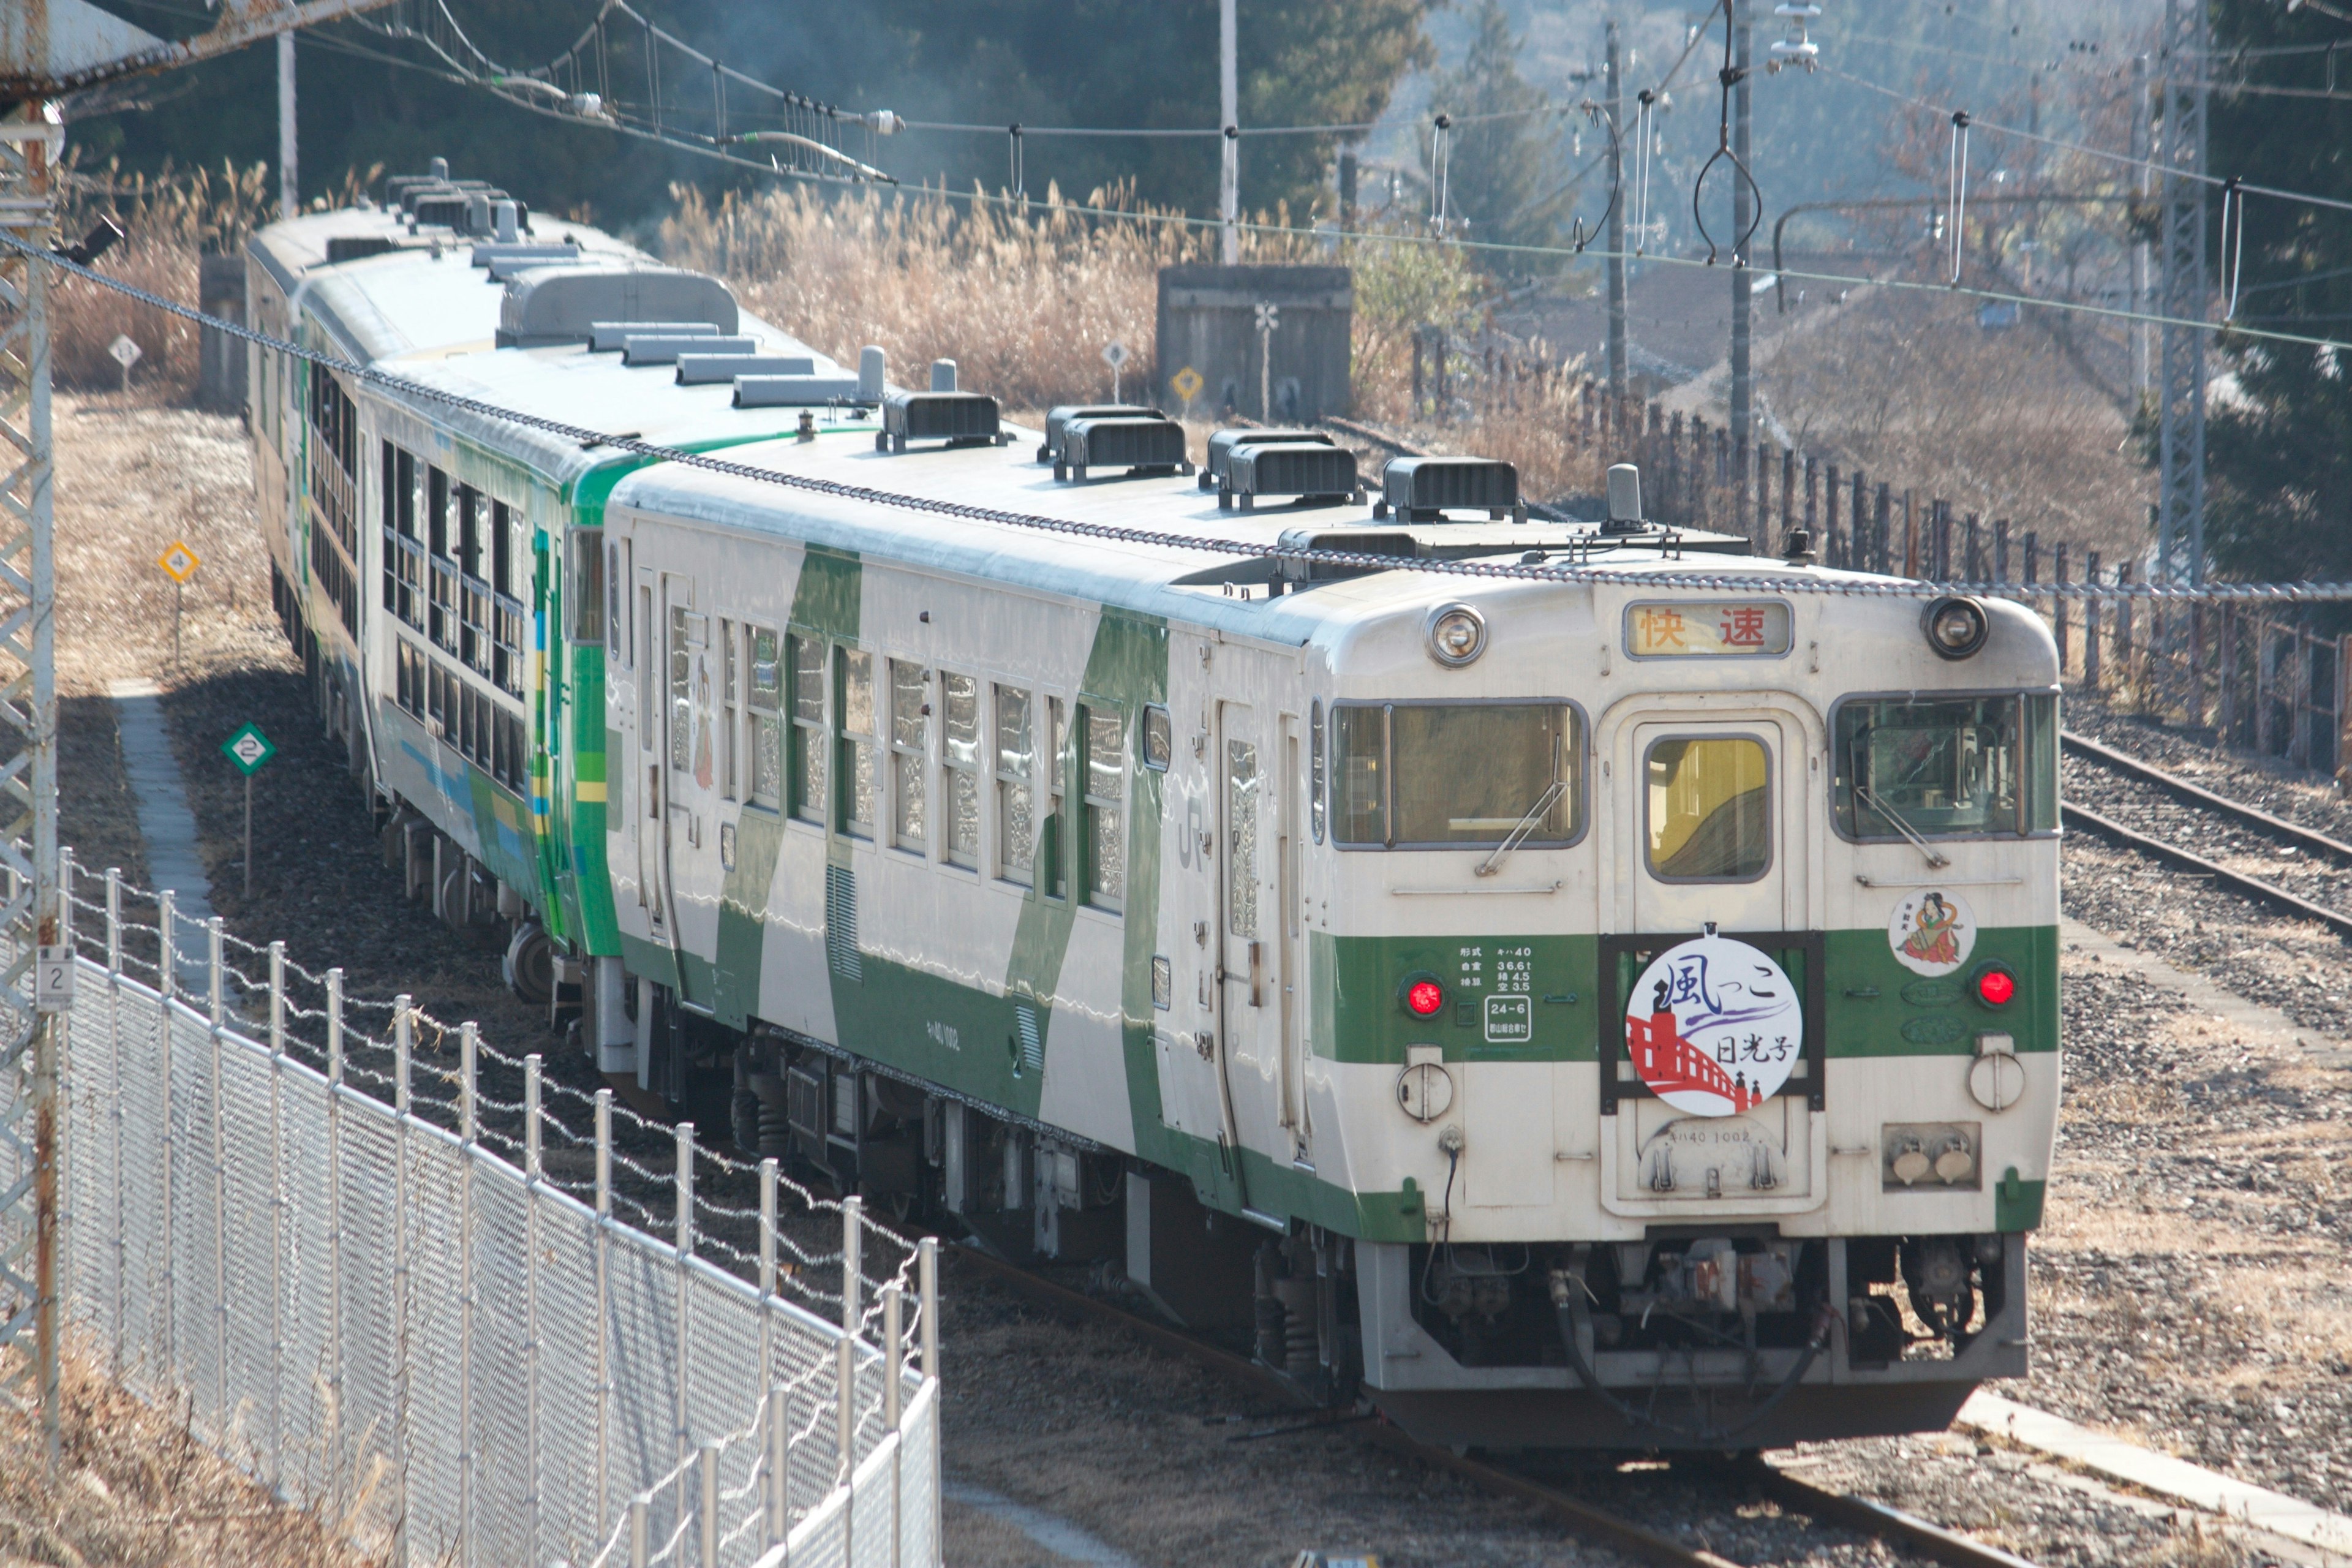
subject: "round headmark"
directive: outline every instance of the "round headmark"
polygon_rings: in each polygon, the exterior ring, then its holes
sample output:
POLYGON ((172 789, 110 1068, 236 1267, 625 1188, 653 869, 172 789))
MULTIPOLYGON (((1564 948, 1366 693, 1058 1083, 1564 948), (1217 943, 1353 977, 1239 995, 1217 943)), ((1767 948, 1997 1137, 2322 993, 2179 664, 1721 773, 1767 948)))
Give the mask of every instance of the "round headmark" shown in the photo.
POLYGON ((1888 942, 1893 954, 1905 967, 1923 976, 1938 977, 1956 972, 1969 960, 1977 933, 1977 923, 1972 910, 1961 894, 1947 889, 1920 889, 1897 902, 1888 922, 1888 942))
POLYGON ((1625 1023, 1627 1053, 1642 1080, 1666 1104, 1686 1114, 1713 1117, 1739 1114, 1780 1090, 1803 1053, 1804 1026, 1798 989, 1771 956, 1747 943, 1711 934, 1681 942, 1662 953, 1643 971, 1628 1001, 1625 1023))

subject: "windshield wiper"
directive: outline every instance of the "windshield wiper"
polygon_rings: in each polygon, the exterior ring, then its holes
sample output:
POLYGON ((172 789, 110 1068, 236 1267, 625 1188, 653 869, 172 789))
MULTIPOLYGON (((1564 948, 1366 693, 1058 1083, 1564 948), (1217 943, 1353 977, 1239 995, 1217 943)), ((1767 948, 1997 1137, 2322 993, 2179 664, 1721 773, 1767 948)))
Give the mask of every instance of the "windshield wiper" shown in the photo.
POLYGON ((1568 781, 1561 779, 1556 781, 1519 819, 1517 824, 1483 862, 1474 868, 1474 874, 1480 878, 1492 877, 1499 868, 1502 859, 1526 838, 1564 792, 1568 781))
POLYGON ((1922 853, 1931 868, 1941 869, 1949 866, 1949 858, 1937 849, 1904 817, 1867 787, 1857 783, 1855 788, 1860 799, 1895 827, 1896 831, 1922 853))

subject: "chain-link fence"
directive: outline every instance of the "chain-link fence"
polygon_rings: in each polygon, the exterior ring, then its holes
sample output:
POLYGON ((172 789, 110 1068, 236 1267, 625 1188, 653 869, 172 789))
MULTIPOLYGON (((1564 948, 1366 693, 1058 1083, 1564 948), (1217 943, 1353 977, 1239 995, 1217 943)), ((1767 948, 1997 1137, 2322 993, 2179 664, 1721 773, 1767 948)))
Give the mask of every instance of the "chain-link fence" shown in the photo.
MULTIPOLYGON (((696 1147, 691 1127, 676 1128, 667 1240, 614 1218, 616 1200, 655 1219, 644 1188, 658 1173, 615 1147, 615 1111, 643 1137, 648 1127, 603 1092, 562 1089, 593 1110, 586 1132, 550 1114, 539 1058, 501 1058, 461 1027, 454 1071, 420 1064, 433 1095, 417 1095, 417 1036, 438 1028, 402 1001, 383 1040, 347 1021, 338 972, 310 977, 272 944, 267 981, 231 966, 220 922, 175 922, 165 893, 153 927, 124 919, 126 887, 109 874, 102 903, 77 899, 78 988, 65 1018, 61 1306, 79 1342, 150 1398, 184 1399, 198 1428, 284 1499, 315 1509, 395 1563, 928 1565, 939 1563, 936 1258, 839 1205, 696 1147), (839 1215, 841 1250, 813 1253, 779 1212, 778 1192, 839 1215), (756 1214, 697 1196, 696 1172, 713 1161, 757 1186, 756 1214), (712 1260, 698 1225, 756 1224, 756 1249, 718 1243, 752 1279, 712 1260), (904 1264, 875 1289, 860 1267, 869 1234, 904 1247, 904 1264), (541 1148, 550 1131, 578 1145, 587 1181, 551 1175, 541 1148), (483 1056, 521 1070, 519 1102, 482 1094, 483 1056), (324 982, 325 1007, 302 1007, 289 972, 324 982), (506 1113, 519 1137, 491 1133, 484 1114, 506 1113), (838 1313, 831 1318, 782 1294, 788 1287, 838 1313)), ((0 1191, 25 1173, 0 1168, 0 1191)))

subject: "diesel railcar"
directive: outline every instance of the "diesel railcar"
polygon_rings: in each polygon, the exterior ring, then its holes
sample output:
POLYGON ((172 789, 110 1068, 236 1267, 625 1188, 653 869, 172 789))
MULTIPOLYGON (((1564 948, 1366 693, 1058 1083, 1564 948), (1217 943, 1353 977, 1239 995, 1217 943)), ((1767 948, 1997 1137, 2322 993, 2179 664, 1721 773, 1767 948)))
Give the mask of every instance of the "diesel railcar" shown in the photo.
POLYGON ((1642 521, 1631 486, 1593 522, 1528 514, 1504 464, 1393 464, 1371 506, 1311 435, 1257 446, 1244 479, 1296 468, 1307 500, 1205 494, 1148 407, 1059 410, 1040 445, 943 369, 924 393, 890 386, 871 350, 855 374, 740 311, 723 286, 514 207, 436 174, 375 207, 293 218, 252 241, 251 320, 457 398, 365 383, 257 350, 252 415, 282 611, 413 883, 449 921, 504 939, 518 987, 572 1016, 596 1065, 765 1153, 1024 1259, 1095 1264, 1180 1321, 1249 1340, 1266 1363, 1328 1399, 1367 1398, 1423 1437, 1493 1447, 1726 1447, 1943 1426, 1975 1384, 2026 1368, 2026 1237, 2039 1223, 2058 1099, 2056 651, 2039 618, 2009 603, 1843 593, 1864 580, 1642 521), (730 459, 725 472, 516 426, 499 408, 730 459), (1443 561, 1568 562, 1611 570, 1577 583, 1440 574, 1443 561))

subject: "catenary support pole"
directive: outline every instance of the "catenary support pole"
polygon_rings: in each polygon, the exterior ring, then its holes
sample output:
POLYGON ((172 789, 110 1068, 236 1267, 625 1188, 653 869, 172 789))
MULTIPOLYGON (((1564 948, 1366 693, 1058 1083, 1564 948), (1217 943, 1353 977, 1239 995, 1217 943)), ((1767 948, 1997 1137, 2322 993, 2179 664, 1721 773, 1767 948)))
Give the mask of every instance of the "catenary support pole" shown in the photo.
MULTIPOLYGON (((1734 447, 1734 467, 1745 484, 1746 457, 1755 428, 1751 357, 1751 278, 1744 248, 1733 256, 1729 277, 1731 291, 1730 396, 1729 416, 1734 447)), ((1729 0, 1734 20, 1734 68, 1739 77, 1733 89, 1733 151, 1741 166, 1750 163, 1751 98, 1748 72, 1750 58, 1752 17, 1749 0, 1729 0)), ((1751 220, 1749 183, 1736 176, 1729 181, 1732 195, 1732 233, 1735 238, 1746 232, 1751 220)))
POLYGON ((291 30, 279 33, 277 41, 279 200, 279 216, 291 216, 299 211, 295 37, 291 30))
POLYGON ((1608 113, 1612 132, 1608 155, 1611 189, 1617 195, 1610 208, 1606 229, 1608 318, 1606 349, 1608 384, 1612 400, 1627 395, 1626 276, 1623 179, 1623 114, 1622 54, 1618 22, 1612 17, 1606 22, 1604 49, 1608 113))
POLYGON ((1221 260, 1231 267, 1239 263, 1238 123, 1238 80, 1236 0, 1219 0, 1219 64, 1221 147, 1220 198, 1221 235, 1221 260))

